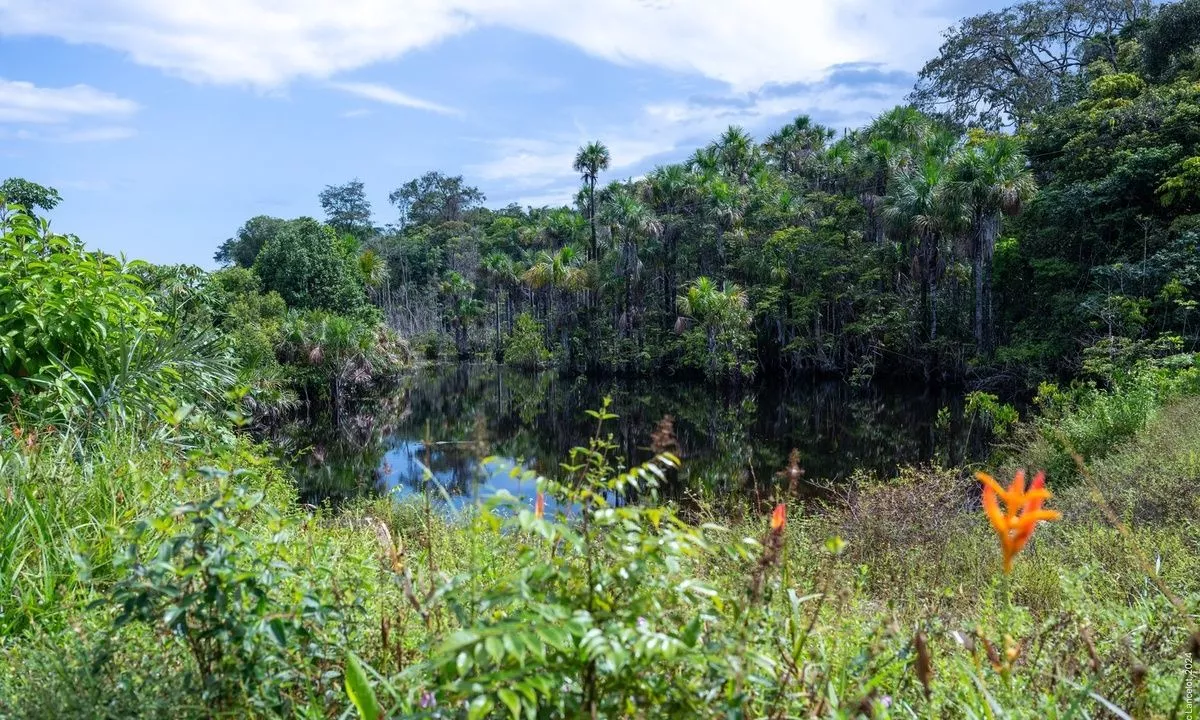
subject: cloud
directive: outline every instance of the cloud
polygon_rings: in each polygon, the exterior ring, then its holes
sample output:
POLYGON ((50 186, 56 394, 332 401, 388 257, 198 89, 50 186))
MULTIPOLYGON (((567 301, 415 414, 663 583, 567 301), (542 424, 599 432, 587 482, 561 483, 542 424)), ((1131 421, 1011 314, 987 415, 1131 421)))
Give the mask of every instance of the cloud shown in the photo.
POLYGON ((324 0, 209 0, 203 3, 154 0, 56 0, 52 2, 0 1, 0 27, 5 34, 48 34, 71 42, 99 44, 129 54, 133 60, 199 81, 276 87, 298 77, 328 78, 338 73, 394 58, 481 26, 500 26, 560 40, 595 56, 620 64, 641 64, 718 79, 737 93, 757 89, 767 83, 816 82, 830 65, 861 61, 879 61, 911 70, 937 41, 937 34, 953 17, 952 0, 742 0, 607 0, 603 2, 569 3, 555 0, 343 0, 334 4, 324 0))
MULTIPOLYGON (((494 159, 483 163, 468 166, 465 170, 472 180, 503 185, 508 191, 537 189, 537 195, 543 195, 550 184, 565 187, 564 181, 578 177, 572 166, 578 147, 595 138, 580 136, 564 136, 554 140, 522 138, 506 138, 491 142, 494 159)), ((622 171, 630 171, 649 159, 674 149, 674 144, 649 137, 620 136, 612 132, 605 141, 611 156, 609 172, 619 177, 622 171)))
POLYGON ((0 129, 0 139, 52 143, 81 143, 114 141, 134 137, 138 132, 133 128, 122 126, 106 126, 72 129, 49 126, 42 129, 34 130, 23 128, 10 132, 0 129))
POLYGON ((0 122, 41 124, 48 123, 64 123, 80 117, 123 117, 131 115, 138 110, 138 105, 132 101, 83 84, 60 88, 39 87, 29 82, 0 79, 0 122))
POLYGON ((367 116, 371 114, 370 110, 363 108, 357 108, 340 113, 340 117, 347 119, 353 119, 367 116))
POLYGON ((730 125, 744 126, 761 139, 802 112, 837 130, 862 125, 889 105, 901 102, 912 83, 913 75, 870 63, 850 63, 828 68, 822 81, 770 85, 753 92, 712 93, 648 104, 622 122, 547 139, 507 138, 490 142, 493 159, 464 169, 471 181, 502 189, 488 192, 503 199, 512 197, 526 205, 558 204, 569 199, 578 181, 572 166, 577 148, 589 140, 600 139, 609 147, 612 160, 605 179, 621 179, 647 170, 653 163, 676 161, 713 138, 730 125))
POLYGON ((459 114, 457 110, 429 101, 414 97, 385 85, 372 83, 358 82, 337 82, 330 85, 334 88, 367 99, 386 104, 423 110, 443 114, 459 114))

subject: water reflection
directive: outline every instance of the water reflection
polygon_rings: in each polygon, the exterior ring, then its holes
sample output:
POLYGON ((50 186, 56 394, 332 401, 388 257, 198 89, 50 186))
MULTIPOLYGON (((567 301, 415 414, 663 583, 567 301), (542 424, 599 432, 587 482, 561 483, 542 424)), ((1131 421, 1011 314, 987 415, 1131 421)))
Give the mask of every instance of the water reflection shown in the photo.
POLYGON ((305 502, 337 501, 363 493, 410 493, 422 486, 423 466, 428 465, 442 488, 453 498, 467 498, 504 488, 521 497, 533 493, 530 485, 511 478, 504 463, 485 467, 480 460, 493 455, 552 475, 571 447, 584 443, 596 425, 583 411, 599 407, 603 396, 613 397, 612 411, 620 416, 607 426, 627 463, 649 459, 650 436, 661 417, 673 415, 680 453, 686 463, 668 492, 719 495, 751 491, 771 483, 792 448, 799 449, 808 479, 836 483, 857 469, 890 476, 900 464, 925 461, 940 453, 956 460, 955 422, 938 427, 937 411, 946 406, 954 419, 961 404, 957 395, 917 385, 853 388, 845 384, 772 381, 741 389, 715 389, 707 385, 658 379, 563 379, 552 373, 526 373, 506 368, 464 365, 424 368, 408 376, 386 397, 360 405, 336 428, 312 422, 291 427, 282 442, 296 457, 301 490, 305 502), (427 436, 435 442, 427 452, 422 439, 427 436))

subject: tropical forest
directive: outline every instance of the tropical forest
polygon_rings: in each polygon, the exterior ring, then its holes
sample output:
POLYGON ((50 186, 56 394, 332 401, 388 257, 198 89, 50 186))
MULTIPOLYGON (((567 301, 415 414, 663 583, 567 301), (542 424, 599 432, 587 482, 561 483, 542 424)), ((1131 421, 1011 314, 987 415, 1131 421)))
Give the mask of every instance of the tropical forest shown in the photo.
POLYGON ((733 125, 672 163, 622 178, 602 136, 578 146, 572 165, 577 193, 565 206, 494 205, 471 177, 435 169, 397 182, 382 207, 358 178, 312 188, 321 217, 254 216, 211 243, 211 265, 160 265, 103 252, 54 228, 72 193, 29 176, 0 183, 0 718, 842 718, 1200 718, 1200 0, 1029 0, 954 23, 904 101, 860 127, 828 127, 805 114, 762 136, 733 125))

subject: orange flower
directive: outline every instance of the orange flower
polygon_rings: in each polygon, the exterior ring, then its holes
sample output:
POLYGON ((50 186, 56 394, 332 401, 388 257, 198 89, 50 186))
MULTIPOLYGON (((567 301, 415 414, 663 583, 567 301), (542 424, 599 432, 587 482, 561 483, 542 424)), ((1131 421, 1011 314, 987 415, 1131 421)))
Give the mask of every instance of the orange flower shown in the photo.
POLYGON ((545 504, 545 497, 543 491, 538 491, 536 495, 535 504, 535 518, 540 519, 544 518, 545 504))
POLYGON ((1042 504, 1053 496, 1045 487, 1045 472, 1039 472, 1029 487, 1025 488, 1025 471, 1017 472, 1009 488, 1004 488, 990 475, 980 472, 975 474, 983 485, 982 496, 983 509, 999 538, 1003 555, 1005 573, 1011 572, 1013 559, 1024 547, 1032 535, 1037 524, 1042 521, 1053 521, 1061 518, 1061 513, 1042 509, 1042 504), (1003 501, 1006 510, 1001 511, 998 499, 1003 501))
POLYGON ((772 532, 779 533, 783 531, 786 525, 786 507, 784 503, 779 503, 774 509, 771 518, 770 527, 772 532))

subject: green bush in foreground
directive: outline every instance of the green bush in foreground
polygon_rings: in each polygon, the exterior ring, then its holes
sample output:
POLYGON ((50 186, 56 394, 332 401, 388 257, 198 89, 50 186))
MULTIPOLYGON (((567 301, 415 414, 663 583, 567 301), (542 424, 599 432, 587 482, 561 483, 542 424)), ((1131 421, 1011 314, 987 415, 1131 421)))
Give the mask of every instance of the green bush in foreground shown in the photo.
POLYGON ((64 437, 0 430, 0 478, 13 495, 0 494, 1 579, 0 717, 345 717, 539 717, 761 717, 1171 717, 1179 717, 1192 614, 1200 605, 1200 540, 1194 498, 1182 490, 1200 482, 1200 399, 1178 400, 1094 466, 1084 483, 1057 489, 1052 505, 1065 519, 1040 531, 1006 576, 993 532, 966 500, 978 491, 960 472, 913 469, 891 484, 868 483, 812 514, 789 501, 769 524, 754 506, 724 526, 703 522, 704 508, 681 511, 658 503, 654 487, 675 472, 670 454, 629 470, 615 465, 602 409, 591 443, 570 453, 556 480, 539 479, 543 500, 529 507, 505 495, 452 515, 422 501, 364 501, 337 514, 299 510, 291 485, 251 446, 187 422, 176 433, 198 433, 187 456, 164 441, 130 442, 115 429, 81 464, 64 437), (207 467, 243 468, 228 475, 207 467))

